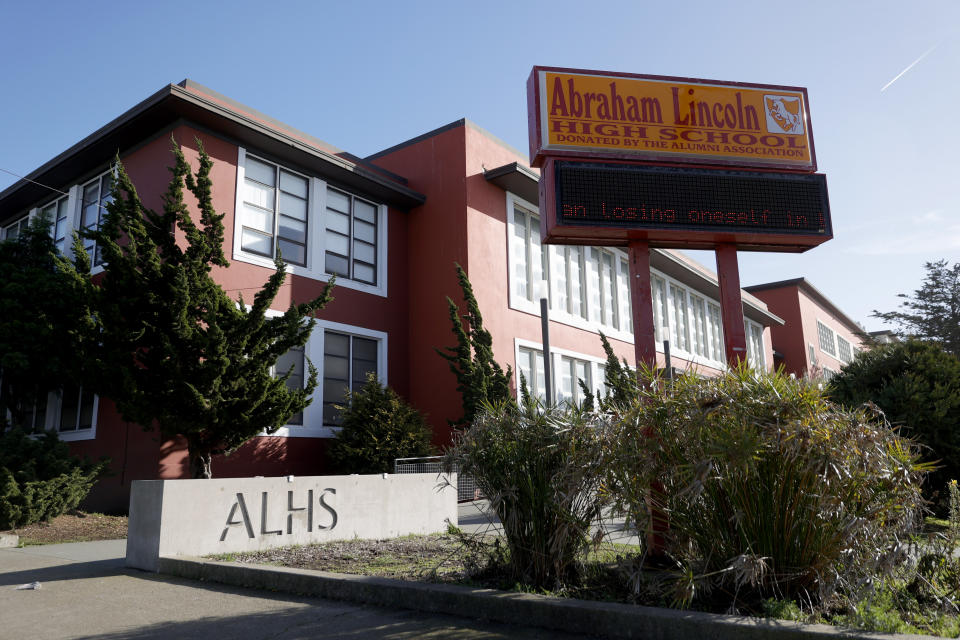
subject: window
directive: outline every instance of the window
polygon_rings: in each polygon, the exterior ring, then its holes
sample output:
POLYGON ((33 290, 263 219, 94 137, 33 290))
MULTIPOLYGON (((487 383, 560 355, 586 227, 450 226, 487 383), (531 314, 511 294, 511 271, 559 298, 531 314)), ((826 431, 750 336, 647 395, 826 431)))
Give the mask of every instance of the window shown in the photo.
POLYGON ((836 336, 838 349, 838 354, 840 361, 846 364, 852 360, 851 343, 839 335, 836 336))
MULTIPOLYGON (((536 207, 507 193, 507 234, 511 308, 539 315, 537 282, 545 278, 549 283, 551 320, 592 331, 603 330, 609 337, 632 342, 633 326, 630 268, 627 253, 617 248, 542 245, 536 207)), ((655 342, 662 351, 663 340, 670 340, 672 350, 680 358, 704 361, 714 368, 725 361, 720 304, 657 272, 651 271, 651 286, 655 342)))
POLYGON ((745 325, 747 344, 747 356, 749 364, 756 369, 765 370, 766 366, 765 361, 765 353, 763 343, 763 326, 746 320, 745 325))
POLYGON ((331 275, 337 275, 339 285, 386 297, 386 207, 343 189, 335 188, 324 181, 254 155, 241 148, 238 161, 238 180, 233 259, 272 268, 278 251, 287 265, 289 274, 327 281, 331 275))
POLYGON ((821 322, 817 320, 817 327, 820 350, 832 356, 836 357, 837 353, 834 340, 834 331, 821 322))
MULTIPOLYGON (((278 358, 274 367, 275 375, 278 376, 286 375, 289 371, 290 375, 286 382, 287 389, 296 390, 304 389, 305 356, 303 347, 294 347, 278 358)), ((299 412, 289 418, 287 425, 303 426, 303 412, 299 412)))
POLYGON ((560 356, 560 377, 557 398, 557 403, 578 404, 583 402, 584 395, 579 383, 582 381, 587 389, 592 389, 591 378, 591 362, 568 356, 560 356))
POLYGON ((326 271, 369 284, 376 284, 377 262, 377 208, 372 204, 355 196, 333 189, 327 189, 326 228, 326 271))
MULTIPOLYGON (((58 390, 40 394, 38 398, 14 400, 18 402, 22 418, 17 425, 27 432, 37 434, 47 431, 57 431, 62 441, 94 439, 98 402, 98 397, 81 386, 69 384, 58 390)), ((12 414, 8 411, 8 418, 13 418, 12 414)))
POLYGON ((666 284, 664 280, 658 276, 652 275, 651 282, 653 309, 655 335, 655 339, 659 347, 666 338, 668 334, 663 333, 665 329, 669 331, 668 319, 669 311, 667 305, 666 284))
POLYGON ((376 375, 378 371, 378 352, 376 340, 332 331, 325 331, 324 336, 323 371, 323 425, 339 426, 343 418, 335 405, 341 405, 349 392, 359 391, 367 381, 367 375, 371 373, 376 375))
POLYGON ((542 401, 546 402, 546 388, 544 358, 542 350, 538 350, 520 346, 518 354, 518 369, 523 376, 529 393, 542 401))
POLYGON ((683 351, 688 351, 689 339, 689 330, 687 314, 687 309, 686 290, 671 283, 669 287, 670 299, 672 301, 670 329, 671 342, 676 349, 683 351))
MULTIPOLYGON (((551 369, 555 374, 551 379, 557 404, 570 403, 582 403, 585 398, 579 380, 597 396, 602 396, 606 393, 605 376, 605 360, 560 349, 552 349, 552 363, 551 369)), ((531 396, 545 402, 546 398, 545 361, 542 348, 522 340, 516 340, 516 381, 519 398, 521 378, 526 382, 527 389, 531 396)))
POLYGON ((243 209, 239 216, 242 227, 241 250, 274 259, 277 249, 285 261, 295 265, 307 266, 307 222, 309 183, 307 178, 247 154, 245 164, 243 192, 243 209))
POLYGON ((15 240, 20 234, 29 224, 29 216, 27 215, 4 227, 2 236, 0 239, 11 240, 15 240))
POLYGON ((724 362, 725 360, 722 332, 721 309, 717 304, 712 303, 708 303, 708 325, 710 333, 710 359, 719 362, 724 362))
MULTIPOLYGON (((81 191, 80 229, 90 231, 98 229, 106 212, 106 205, 113 200, 111 192, 113 180, 112 172, 107 172, 82 186, 81 191)), ((102 265, 101 251, 93 239, 84 238, 84 247, 90 257, 92 267, 102 265)), ((66 231, 66 226, 64 222, 64 234, 66 231)))
POLYGON ((531 302, 538 302, 541 293, 538 289, 547 272, 546 263, 546 253, 541 244, 540 236, 539 219, 533 214, 519 206, 515 206, 513 214, 514 224, 513 255, 514 292, 516 296, 531 302))
POLYGON ((629 265, 624 252, 616 249, 574 246, 542 245, 540 237, 540 221, 534 206, 519 200, 511 194, 507 194, 510 303, 512 308, 539 315, 539 298, 546 296, 549 300, 552 320, 595 331, 600 327, 611 336, 623 340, 630 340, 633 329, 630 292, 629 265), (548 291, 540 291, 540 283, 543 279, 548 281, 548 291))
POLYGON ((52 235, 57 249, 61 254, 65 253, 67 246, 67 239, 73 227, 69 214, 69 197, 65 196, 41 208, 41 214, 51 221, 52 227, 52 235))

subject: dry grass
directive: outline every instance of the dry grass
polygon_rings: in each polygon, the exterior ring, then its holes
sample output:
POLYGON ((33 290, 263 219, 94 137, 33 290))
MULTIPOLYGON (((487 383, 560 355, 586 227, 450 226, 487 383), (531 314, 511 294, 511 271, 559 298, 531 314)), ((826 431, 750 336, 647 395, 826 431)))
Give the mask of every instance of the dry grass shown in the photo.
POLYGON ((3 532, 20 536, 20 545, 41 545, 102 540, 123 539, 127 538, 127 516, 112 516, 96 513, 89 513, 75 511, 54 518, 47 522, 38 523, 3 532))

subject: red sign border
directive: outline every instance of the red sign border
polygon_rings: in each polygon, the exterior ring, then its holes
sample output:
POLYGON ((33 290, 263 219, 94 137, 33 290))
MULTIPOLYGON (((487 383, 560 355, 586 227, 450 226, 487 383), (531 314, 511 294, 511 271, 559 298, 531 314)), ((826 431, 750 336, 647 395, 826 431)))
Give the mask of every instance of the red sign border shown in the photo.
POLYGON ((730 168, 735 167, 806 173, 817 172, 817 165, 808 93, 805 87, 738 82, 731 82, 705 79, 639 74, 558 67, 534 66, 527 81, 528 124, 531 167, 542 167, 547 157, 626 161, 642 164, 656 164, 709 166, 730 168), (636 156, 610 151, 597 150, 585 151, 544 149, 542 140, 541 99, 538 77, 540 72, 550 72, 571 74, 590 75, 693 84, 713 85, 803 93, 807 135, 809 143, 811 159, 809 164, 801 165, 780 163, 776 161, 752 162, 748 159, 740 158, 726 160, 714 158, 701 158, 676 154, 663 155, 651 152, 642 156, 636 156))

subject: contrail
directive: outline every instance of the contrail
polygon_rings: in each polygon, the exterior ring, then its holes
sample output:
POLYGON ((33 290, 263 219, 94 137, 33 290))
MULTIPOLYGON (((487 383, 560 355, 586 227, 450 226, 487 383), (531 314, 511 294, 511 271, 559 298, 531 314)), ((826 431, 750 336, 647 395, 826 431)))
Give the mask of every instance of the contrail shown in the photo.
POLYGON ((928 55, 936 49, 939 44, 938 42, 925 52, 896 76, 880 89, 881 94, 883 92, 909 71, 920 62, 928 55))

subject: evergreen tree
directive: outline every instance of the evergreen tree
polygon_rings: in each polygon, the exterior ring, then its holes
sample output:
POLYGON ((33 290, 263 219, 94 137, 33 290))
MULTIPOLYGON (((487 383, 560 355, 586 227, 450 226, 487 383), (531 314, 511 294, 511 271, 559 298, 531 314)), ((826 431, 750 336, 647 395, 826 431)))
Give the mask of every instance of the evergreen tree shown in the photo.
MULTIPOLYGON (((94 324, 89 305, 89 259, 77 238, 74 244, 75 263, 71 262, 59 254, 50 233, 51 220, 41 215, 35 218, 16 238, 0 242, 0 308, 2 315, 0 326, 0 434, 5 430, 8 412, 14 424, 29 425, 35 404, 42 406, 49 391, 81 382, 90 338, 94 335, 94 324)), ((83 379, 88 388, 96 381, 83 379)))
POLYGON ((873 316, 900 325, 900 336, 908 336, 938 344, 947 352, 960 356, 960 262, 951 267, 945 259, 935 262, 925 263, 926 275, 922 286, 911 294, 898 294, 903 300, 900 311, 884 312, 874 311, 873 316))
POLYGON ((166 439, 181 436, 186 440, 192 477, 211 477, 211 456, 231 452, 258 433, 272 433, 307 405, 318 380, 316 369, 311 365, 304 389, 290 390, 285 383, 291 372, 277 378, 272 370, 279 356, 292 348, 304 345, 313 327, 313 314, 331 300, 329 284, 318 298, 291 306, 282 316, 267 317, 266 313, 285 279, 285 266, 278 254, 275 270, 249 306, 230 298, 211 276, 212 268, 229 266, 222 249, 224 238, 223 215, 214 212, 209 174, 213 163, 198 141, 200 156, 196 176, 174 140, 175 164, 160 214, 145 207, 119 161, 113 199, 100 230, 89 234, 101 248, 106 270, 97 296, 96 313, 103 329, 98 360, 107 395, 115 402, 123 418, 150 428, 155 426, 166 439), (198 202, 199 224, 195 223, 184 200, 184 184, 198 202), (177 243, 175 228, 185 236, 185 242, 177 243))
POLYGON ((375 374, 370 372, 362 388, 348 393, 346 404, 342 408, 342 421, 340 430, 327 450, 327 457, 332 469, 339 473, 371 474, 376 473, 393 473, 395 459, 433 455, 435 451, 431 443, 432 432, 420 413, 409 405, 392 389, 380 383, 375 374))
POLYGON ((599 401, 600 409, 604 411, 619 409, 624 409, 630 406, 637 396, 638 390, 638 383, 636 375, 629 367, 625 359, 622 363, 617 358, 606 336, 600 331, 602 347, 606 355, 606 359, 604 379, 607 393, 599 401))
POLYGON ((486 402, 493 404, 514 402, 510 390, 512 370, 509 364, 505 373, 493 357, 492 336, 483 326, 482 316, 467 275, 460 265, 455 264, 467 311, 461 320, 459 307, 451 298, 447 298, 449 315, 458 346, 437 350, 438 354, 447 361, 458 382, 457 390, 461 393, 464 415, 460 420, 451 421, 451 425, 464 427, 470 424, 486 402))

